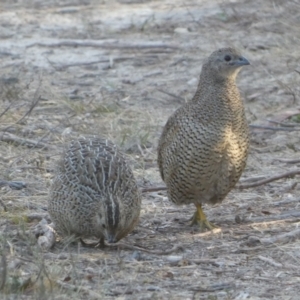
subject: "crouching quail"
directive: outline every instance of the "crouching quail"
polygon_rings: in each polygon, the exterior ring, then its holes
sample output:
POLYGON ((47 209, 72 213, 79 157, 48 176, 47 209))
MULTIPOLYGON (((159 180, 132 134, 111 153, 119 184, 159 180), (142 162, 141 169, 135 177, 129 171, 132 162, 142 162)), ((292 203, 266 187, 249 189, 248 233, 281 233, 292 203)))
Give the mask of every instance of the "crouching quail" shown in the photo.
POLYGON ((71 142, 67 148, 58 164, 57 173, 53 181, 50 191, 48 203, 48 210, 57 232, 62 236, 74 235, 75 237, 82 238, 96 237, 100 239, 100 244, 103 246, 105 237, 109 242, 116 242, 127 235, 134 227, 138 221, 140 212, 141 198, 133 173, 126 161, 124 154, 110 141, 96 137, 83 137, 71 142))

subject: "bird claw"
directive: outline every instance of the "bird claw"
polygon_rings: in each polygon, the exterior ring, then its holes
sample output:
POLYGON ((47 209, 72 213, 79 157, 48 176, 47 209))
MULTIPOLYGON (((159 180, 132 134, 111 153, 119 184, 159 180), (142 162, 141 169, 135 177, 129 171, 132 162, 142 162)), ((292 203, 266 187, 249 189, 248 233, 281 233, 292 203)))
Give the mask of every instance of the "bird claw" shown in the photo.
POLYGON ((197 211, 196 211, 192 218, 191 226, 195 225, 195 224, 199 225, 201 233, 202 231, 203 233, 206 229, 211 230, 212 230, 219 227, 210 222, 205 218, 205 219, 199 217, 197 211))

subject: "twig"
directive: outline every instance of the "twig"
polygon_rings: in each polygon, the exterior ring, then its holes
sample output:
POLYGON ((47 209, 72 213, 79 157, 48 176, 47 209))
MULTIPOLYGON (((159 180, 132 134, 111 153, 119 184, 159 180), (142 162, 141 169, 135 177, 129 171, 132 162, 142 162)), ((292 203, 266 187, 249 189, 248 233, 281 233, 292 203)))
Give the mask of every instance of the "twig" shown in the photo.
POLYGON ((0 204, 3 208, 5 212, 7 212, 7 208, 2 199, 0 197, 0 204))
POLYGON ((20 124, 26 117, 30 115, 33 110, 37 105, 39 102, 41 98, 40 94, 39 96, 38 94, 40 89, 40 83, 39 86, 35 92, 34 97, 34 99, 29 109, 15 124, 20 124))
POLYGON ((182 249, 183 248, 182 245, 176 245, 172 248, 168 250, 162 251, 150 250, 136 246, 130 245, 123 243, 122 243, 118 242, 120 243, 111 244, 107 244, 107 246, 112 247, 119 247, 125 249, 140 251, 156 255, 167 255, 182 249))
POLYGON ((196 292, 213 292, 226 289, 226 290, 231 289, 234 287, 232 284, 222 283, 218 284, 214 284, 210 286, 206 287, 196 286, 190 287, 189 289, 196 292))
POLYGON ((166 94, 180 101, 180 102, 184 102, 185 100, 185 99, 172 93, 165 91, 161 89, 156 89, 160 92, 166 94))
MULTIPOLYGON (((258 223, 262 222, 267 223, 265 222, 280 221, 284 220, 286 221, 289 219, 298 220, 300 217, 300 211, 294 211, 292 212, 280 214, 276 214, 268 216, 262 216, 250 218, 245 218, 247 219, 243 220, 243 223, 246 223, 251 222, 252 224, 254 223, 258 223)), ((223 219, 222 222, 224 222, 228 223, 232 221, 232 217, 231 219, 223 219)))
POLYGON ((4 110, 0 115, 0 119, 12 106, 12 102, 8 107, 4 109, 4 110))
MULTIPOLYGON (((188 259, 189 262, 197 264, 210 264, 215 266, 220 267, 220 266, 222 263, 221 264, 220 260, 216 259, 188 259)), ((223 264, 226 265, 226 263, 223 264)))
POLYGON ((258 258, 259 259, 272 265, 276 267, 283 267, 283 265, 282 264, 277 262, 270 258, 262 256, 259 255, 258 258))
MULTIPOLYGON (((41 96, 39 94, 41 85, 41 81, 40 79, 38 87, 35 92, 33 98, 33 100, 30 106, 28 111, 16 122, 14 123, 16 124, 20 124, 24 119, 30 115, 33 110, 37 105, 39 102, 41 98, 41 96)), ((12 125, 10 125, 3 130, 4 132, 8 130, 8 129, 12 127, 12 125)))
POLYGON ((266 126, 256 125, 250 124, 249 126, 250 128, 259 129, 263 129, 275 131, 286 131, 290 132, 295 131, 300 131, 300 129, 292 128, 288 128, 274 127, 266 126))
POLYGON ((299 125, 300 124, 296 124, 288 123, 280 122, 272 120, 267 120, 268 122, 273 123, 279 125, 283 127, 298 127, 299 125))
POLYGON ((157 187, 146 187, 142 188, 142 193, 150 192, 165 191, 168 189, 164 186, 159 186, 157 187))
POLYGON ((18 145, 24 145, 31 148, 33 147, 42 148, 46 150, 49 149, 54 149, 54 147, 49 144, 48 144, 38 141, 31 139, 26 138, 26 139, 7 132, 5 132, 0 135, 0 140, 6 142, 10 142, 14 143, 18 145))
POLYGON ((279 159, 274 159, 275 161, 279 161, 280 162, 293 164, 298 163, 300 163, 300 159, 294 159, 290 160, 286 159, 281 159, 277 158, 279 159))
POLYGON ((1 263, 2 265, 2 272, 1 276, 0 291, 2 291, 3 290, 6 282, 7 272, 7 266, 6 257, 4 253, 4 250, 2 253, 1 263))
POLYGON ((253 183, 247 184, 240 184, 235 187, 239 189, 244 189, 251 188, 263 185, 280 179, 297 175, 300 175, 300 169, 295 170, 291 171, 275 176, 271 177, 270 177, 266 179, 253 183))

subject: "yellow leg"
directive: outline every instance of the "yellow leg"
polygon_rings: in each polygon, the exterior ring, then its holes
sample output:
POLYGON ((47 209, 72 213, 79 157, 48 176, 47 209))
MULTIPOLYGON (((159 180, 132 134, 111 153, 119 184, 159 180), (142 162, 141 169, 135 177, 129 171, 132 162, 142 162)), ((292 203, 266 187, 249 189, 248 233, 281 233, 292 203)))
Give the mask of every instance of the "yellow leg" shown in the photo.
POLYGON ((215 229, 213 228, 218 228, 217 226, 213 224, 208 221, 205 214, 202 209, 202 206, 200 205, 196 205, 196 211, 193 216, 191 226, 197 224, 200 226, 200 230, 203 231, 206 229, 211 230, 215 229))

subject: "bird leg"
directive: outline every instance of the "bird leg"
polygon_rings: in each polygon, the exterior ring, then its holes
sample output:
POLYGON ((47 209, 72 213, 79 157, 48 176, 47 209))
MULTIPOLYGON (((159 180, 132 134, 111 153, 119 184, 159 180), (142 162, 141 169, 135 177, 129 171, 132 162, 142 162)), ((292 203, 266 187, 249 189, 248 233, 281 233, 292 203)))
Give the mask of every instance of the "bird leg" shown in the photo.
POLYGON ((213 224, 208 221, 204 212, 203 212, 201 204, 198 204, 194 206, 196 206, 196 210, 192 218, 191 226, 197 224, 200 226, 200 230, 203 231, 206 229, 211 230, 215 229, 213 228, 218 228, 217 226, 213 224))

